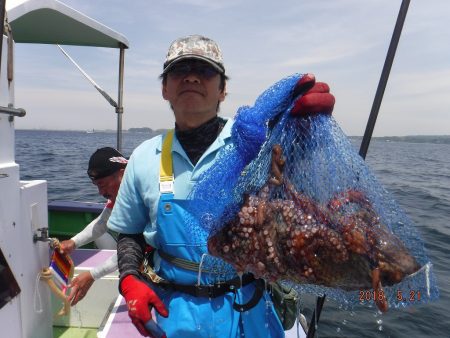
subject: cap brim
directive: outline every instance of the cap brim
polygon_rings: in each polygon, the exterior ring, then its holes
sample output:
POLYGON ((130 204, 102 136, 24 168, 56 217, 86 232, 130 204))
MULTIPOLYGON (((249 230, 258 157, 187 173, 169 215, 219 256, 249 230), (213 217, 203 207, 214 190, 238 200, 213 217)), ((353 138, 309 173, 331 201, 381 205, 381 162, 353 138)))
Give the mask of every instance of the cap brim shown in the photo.
POLYGON ((172 60, 168 63, 164 65, 164 69, 162 74, 166 74, 170 71, 171 67, 182 60, 193 59, 204 61, 208 63, 214 67, 220 74, 224 74, 225 73, 225 69, 221 66, 215 62, 208 58, 201 56, 193 54, 186 54, 188 55, 183 55, 176 58, 172 60))
POLYGON ((87 172, 88 176, 93 180, 96 180, 104 178, 114 174, 115 173, 122 169, 125 169, 125 166, 117 166, 113 167, 105 169, 104 168, 100 169, 89 169, 87 172))

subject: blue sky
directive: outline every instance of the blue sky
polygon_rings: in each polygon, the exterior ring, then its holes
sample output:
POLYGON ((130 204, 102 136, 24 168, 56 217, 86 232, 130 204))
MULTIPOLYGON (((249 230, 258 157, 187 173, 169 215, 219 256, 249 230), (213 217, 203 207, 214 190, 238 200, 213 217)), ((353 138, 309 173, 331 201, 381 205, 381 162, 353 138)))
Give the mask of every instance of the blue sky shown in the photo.
MULTIPOLYGON (((246 0, 170 0, 158 1, 136 0, 63 0, 63 2, 126 36, 130 43, 130 49, 125 52, 124 129, 132 127, 169 128, 174 124, 173 114, 161 95, 161 86, 158 78, 169 43, 178 37, 191 34, 203 34, 216 40, 222 49, 229 79, 227 97, 221 108, 221 115, 232 117, 240 105, 252 105, 259 94, 278 80, 290 74, 312 72, 318 80, 328 82, 336 99, 334 116, 347 135, 363 135, 400 6, 402 0, 323 0, 317 1, 295 0, 278 1, 246 0)), ((374 132, 375 136, 398 135, 433 135, 450 134, 450 26, 446 23, 450 14, 450 2, 446 0, 412 0, 410 6, 374 132)), ((55 46, 16 44, 16 106, 26 108, 28 116, 22 119, 16 119, 16 128, 73 129, 115 129, 116 123, 115 112, 55 46)), ((117 97, 117 71, 118 51, 106 48, 66 47, 69 53, 91 77, 113 97, 117 97)))

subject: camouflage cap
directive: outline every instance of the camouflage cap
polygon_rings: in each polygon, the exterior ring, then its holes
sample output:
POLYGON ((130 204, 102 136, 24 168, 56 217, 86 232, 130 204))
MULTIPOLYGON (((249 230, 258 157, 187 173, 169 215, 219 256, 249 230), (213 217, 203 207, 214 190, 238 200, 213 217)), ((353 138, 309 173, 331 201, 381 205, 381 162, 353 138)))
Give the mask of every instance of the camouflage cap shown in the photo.
POLYGON ((225 74, 225 68, 223 64, 223 59, 221 50, 216 42, 206 37, 199 35, 192 35, 183 37, 173 41, 169 48, 163 68, 163 74, 167 73, 170 69, 172 65, 179 61, 187 59, 197 59, 205 61, 209 63, 217 69, 221 74, 225 74))

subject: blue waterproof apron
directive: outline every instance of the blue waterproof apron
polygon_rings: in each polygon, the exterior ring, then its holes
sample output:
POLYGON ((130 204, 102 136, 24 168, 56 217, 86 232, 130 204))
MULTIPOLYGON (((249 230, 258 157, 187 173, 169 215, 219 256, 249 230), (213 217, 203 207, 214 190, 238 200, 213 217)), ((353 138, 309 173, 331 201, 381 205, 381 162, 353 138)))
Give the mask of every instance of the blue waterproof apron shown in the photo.
MULTIPOLYGON (((169 338, 181 337, 186 338, 212 337, 221 338, 248 337, 246 338, 284 337, 284 331, 270 300, 270 296, 265 292, 257 305, 248 311, 241 313, 233 309, 234 298, 242 304, 248 301, 254 294, 255 288, 253 283, 238 289, 236 295, 232 292, 215 298, 197 297, 181 292, 159 290, 158 293, 169 311, 169 318, 164 318, 158 315, 157 320, 169 338)), ((186 200, 175 199, 173 192, 173 174, 171 154, 173 134, 173 130, 166 135, 163 145, 161 159, 160 197, 157 216, 157 229, 159 249, 170 255, 199 263, 203 254, 207 252, 206 243, 207 239, 206 234, 191 234, 186 227, 186 219, 190 218, 189 222, 193 222, 193 218, 186 209, 186 200)), ((199 283, 205 285, 220 281, 221 275, 208 272, 197 273, 176 266, 162 258, 158 274, 163 278, 174 283, 193 285, 199 283)))

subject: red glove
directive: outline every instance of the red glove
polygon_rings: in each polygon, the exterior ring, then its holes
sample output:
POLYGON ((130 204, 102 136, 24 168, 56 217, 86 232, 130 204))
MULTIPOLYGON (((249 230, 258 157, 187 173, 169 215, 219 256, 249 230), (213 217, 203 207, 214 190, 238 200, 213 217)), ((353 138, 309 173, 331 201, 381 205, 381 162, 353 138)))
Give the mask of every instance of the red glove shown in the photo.
POLYGON ((329 114, 333 111, 335 100, 334 96, 329 93, 329 87, 326 83, 320 82, 315 83, 315 76, 312 74, 305 74, 297 83, 293 95, 296 100, 290 114, 294 116, 306 116, 310 114, 320 113, 329 114))
POLYGON ((144 326, 152 317, 150 311, 153 306, 158 313, 164 317, 168 317, 168 311, 162 301, 148 285, 133 275, 128 275, 120 282, 120 291, 127 303, 128 311, 129 316, 141 335, 147 337, 150 336, 144 326))

